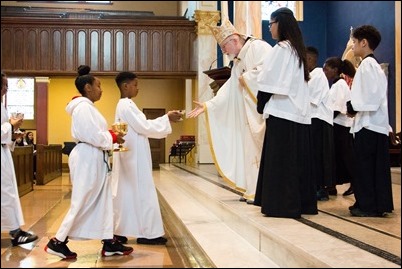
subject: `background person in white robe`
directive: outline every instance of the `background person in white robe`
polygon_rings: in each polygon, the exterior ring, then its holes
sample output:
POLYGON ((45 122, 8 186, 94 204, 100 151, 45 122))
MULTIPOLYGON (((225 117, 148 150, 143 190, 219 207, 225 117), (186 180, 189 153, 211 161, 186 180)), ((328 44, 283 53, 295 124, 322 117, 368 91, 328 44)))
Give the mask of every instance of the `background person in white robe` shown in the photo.
POLYGON ((69 155, 70 176, 72 187, 71 203, 70 208, 63 220, 55 236, 48 241, 45 251, 65 259, 74 259, 78 256, 67 247, 68 237, 75 239, 103 239, 102 256, 121 255, 128 255, 133 251, 133 247, 128 247, 113 239, 113 205, 110 178, 109 151, 112 150, 114 142, 125 142, 121 134, 116 134, 108 130, 108 125, 105 119, 93 104, 100 99, 102 94, 100 79, 89 74, 90 66, 80 66, 78 70, 78 76, 75 81, 76 88, 82 96, 75 97, 67 104, 66 111, 72 118, 71 130, 74 141, 78 142, 69 155))
POLYGON ((35 241, 38 238, 34 233, 24 231, 19 228, 25 224, 19 197, 14 165, 11 152, 14 150, 15 144, 15 140, 18 138, 23 138, 24 133, 13 133, 23 124, 23 119, 11 118, 10 119, 2 98, 7 94, 8 86, 7 76, 1 71, 1 231, 9 231, 11 238, 12 245, 15 246, 35 241))
POLYGON ((311 124, 310 97, 308 86, 309 74, 306 61, 306 53, 301 31, 292 11, 287 8, 279 8, 271 14, 269 25, 272 37, 277 43, 266 58, 258 78, 259 87, 257 109, 266 120, 266 129, 254 205, 261 206, 261 212, 267 216, 290 218, 300 218, 302 214, 318 214, 316 191, 316 183, 311 173, 311 157, 310 128, 311 124))
POLYGON ((125 152, 115 152, 113 156, 113 178, 112 182, 114 209, 114 216, 115 238, 123 242, 127 241, 126 236, 133 237, 137 237, 137 244, 146 244, 161 245, 166 243, 167 239, 162 236, 165 234, 156 190, 153 179, 152 172, 152 163, 150 147, 148 138, 160 139, 165 137, 172 132, 170 121, 179 121, 183 115, 178 111, 170 111, 165 115, 155 119, 148 120, 145 115, 137 106, 131 98, 137 97, 138 91, 138 80, 136 75, 131 72, 120 72, 115 79, 116 83, 120 90, 121 98, 117 104, 115 116, 115 121, 128 123, 128 131, 125 137, 124 147, 129 149, 125 152))
POLYGON ((351 91, 346 78, 352 81, 355 75, 356 71, 352 63, 346 59, 343 60, 339 57, 331 57, 325 60, 323 68, 325 74, 331 86, 330 89, 330 102, 334 112, 333 126, 334 136, 335 158, 335 185, 341 185, 345 183, 350 183, 350 188, 343 193, 344 196, 353 194, 353 183, 355 176, 356 167, 353 136, 350 132, 350 129, 353 124, 353 118, 347 116, 347 111, 346 102, 350 100, 351 91))
POLYGON ((308 83, 311 99, 311 113, 312 121, 311 126, 312 164, 313 170, 312 170, 317 186, 317 200, 325 201, 329 201, 329 191, 331 191, 331 195, 336 195, 335 180, 335 167, 334 162, 335 156, 333 132, 333 110, 330 102, 329 93, 329 85, 328 80, 322 68, 317 66, 318 50, 314 47, 306 47, 307 65, 310 75, 310 79, 308 83))
POLYGON ((216 96, 204 103, 193 101, 197 105, 186 117, 195 117, 206 111, 207 124, 212 152, 217 170, 224 179, 244 194, 239 200, 252 204, 254 200, 257 179, 265 128, 264 119, 256 112, 257 77, 260 72, 264 58, 272 48, 268 43, 262 40, 240 34, 228 20, 224 20, 221 26, 210 28, 222 50, 233 62, 230 78, 226 82, 219 90, 216 96))
POLYGON ((351 92, 351 99, 347 106, 347 110, 350 115, 354 117, 354 122, 350 132, 354 134, 354 144, 356 156, 356 177, 353 185, 356 203, 349 208, 352 215, 359 217, 380 217, 387 213, 392 212, 394 208, 393 204, 392 187, 390 167, 388 138, 389 132, 388 99, 387 77, 374 56, 374 51, 380 43, 381 39, 381 35, 377 29, 370 25, 364 25, 355 29, 352 34, 354 56, 363 58, 356 72, 353 82, 351 92))

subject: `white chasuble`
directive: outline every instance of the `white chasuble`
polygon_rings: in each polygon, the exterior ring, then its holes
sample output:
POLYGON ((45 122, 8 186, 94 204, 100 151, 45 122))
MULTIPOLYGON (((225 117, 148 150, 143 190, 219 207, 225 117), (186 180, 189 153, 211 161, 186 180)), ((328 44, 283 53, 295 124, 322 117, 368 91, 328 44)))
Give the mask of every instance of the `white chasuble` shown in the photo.
POLYGON ((233 186, 244 193, 244 197, 248 199, 254 199, 265 129, 265 121, 257 111, 256 107, 257 83, 257 76, 260 71, 264 59, 271 47, 268 43, 260 40, 252 40, 246 42, 239 54, 235 59, 231 72, 231 76, 227 81, 219 90, 216 96, 205 103, 207 128, 212 154, 217 168, 221 176, 233 186), (242 87, 239 82, 239 76, 243 76, 246 87, 242 87))

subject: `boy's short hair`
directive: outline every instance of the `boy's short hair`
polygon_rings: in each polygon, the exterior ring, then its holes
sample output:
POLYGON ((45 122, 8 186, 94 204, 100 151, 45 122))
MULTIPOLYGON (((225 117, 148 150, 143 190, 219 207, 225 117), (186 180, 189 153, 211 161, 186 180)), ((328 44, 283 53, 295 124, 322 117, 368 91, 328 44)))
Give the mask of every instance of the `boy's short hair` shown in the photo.
POLYGON ((306 49, 306 53, 312 54, 316 56, 317 58, 319 54, 318 49, 312 46, 307 46, 306 49))
POLYGON ((124 71, 122 72, 120 72, 115 78, 116 83, 119 88, 120 88, 123 83, 126 83, 131 81, 137 78, 137 75, 132 72, 124 71))
POLYGON ((379 31, 373 26, 369 25, 363 25, 353 30, 352 37, 360 41, 364 39, 366 39, 368 42, 370 49, 375 50, 378 46, 381 41, 381 35, 379 31))

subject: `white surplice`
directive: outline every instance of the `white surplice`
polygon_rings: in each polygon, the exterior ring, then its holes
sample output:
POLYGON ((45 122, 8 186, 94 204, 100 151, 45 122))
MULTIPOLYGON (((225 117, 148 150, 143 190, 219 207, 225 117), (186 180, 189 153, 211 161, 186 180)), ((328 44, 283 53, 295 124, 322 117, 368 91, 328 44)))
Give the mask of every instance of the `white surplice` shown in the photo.
POLYGON ((310 73, 310 79, 308 83, 311 99, 312 97, 311 104, 311 118, 317 118, 326 122, 331 125, 333 125, 333 110, 331 105, 328 80, 322 68, 315 67, 310 73))
POLYGON ((330 89, 330 103, 334 111, 338 111, 340 112, 337 116, 333 121, 335 123, 342 126, 347 127, 351 127, 353 124, 353 118, 348 116, 347 115, 347 107, 346 103, 350 100, 351 91, 349 87, 344 79, 340 79, 333 83, 330 89))
POLYGON ((112 193, 110 183, 110 174, 108 171, 108 161, 109 157, 107 151, 113 149, 113 139, 108 129, 108 125, 105 119, 90 100, 84 97, 78 97, 69 102, 66 108, 67 113, 72 116, 71 132, 74 140, 79 143, 74 147, 69 156, 70 177, 72 185, 71 205, 55 237, 62 242, 68 236, 73 239, 113 239, 113 208, 112 193))
POLYGON ((357 70, 353 81, 351 95, 351 103, 355 111, 358 111, 354 119, 354 123, 351 129, 351 133, 356 133, 363 128, 379 133, 383 134, 388 136, 389 132, 388 101, 387 77, 381 67, 373 57, 366 57, 360 64, 357 70))
POLYGON ((208 135, 215 164, 221 176, 232 185, 244 193, 244 197, 248 199, 254 199, 265 129, 265 121, 257 111, 256 106, 256 96, 258 91, 257 84, 257 77, 260 71, 265 57, 272 48, 269 44, 261 40, 253 39, 249 39, 244 45, 239 54, 235 59, 231 72, 231 76, 219 90, 216 96, 205 103, 205 111, 208 135), (242 75, 247 86, 243 88, 239 82, 239 77, 242 75))
POLYGON ((11 152, 14 148, 15 144, 12 140, 12 128, 9 122, 9 115, 3 103, 1 103, 1 231, 9 231, 17 229, 24 224, 24 220, 20 202, 14 166, 11 152))
POLYGON ((166 115, 151 120, 147 120, 145 115, 130 98, 124 98, 119 100, 116 108, 115 121, 128 123, 128 132, 124 137, 125 141, 124 146, 129 150, 125 152, 115 152, 113 156, 113 171, 112 182, 114 210, 115 234, 132 237, 153 239, 164 235, 163 224, 157 194, 152 175, 152 163, 150 147, 148 138, 153 138, 158 139, 165 138, 172 131, 168 116, 166 115))

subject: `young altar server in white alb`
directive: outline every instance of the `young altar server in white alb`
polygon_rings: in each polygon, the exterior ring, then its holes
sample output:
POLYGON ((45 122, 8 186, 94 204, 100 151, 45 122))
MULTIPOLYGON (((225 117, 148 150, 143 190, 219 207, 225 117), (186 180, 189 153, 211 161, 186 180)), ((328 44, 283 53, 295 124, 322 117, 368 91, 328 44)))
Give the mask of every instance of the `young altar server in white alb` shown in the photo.
POLYGON ((254 199, 265 129, 264 119, 256 110, 258 88, 257 83, 257 77, 261 70, 264 58, 272 48, 266 41, 250 36, 246 36, 238 32, 229 20, 225 19, 220 26, 209 26, 223 53, 229 56, 233 63, 230 77, 219 90, 216 96, 204 103, 193 101, 197 105, 192 111, 188 113, 187 117, 196 117, 205 111, 209 141, 217 169, 222 177, 242 193, 240 200, 252 204, 254 199))
POLYGON ((129 151, 121 152, 115 152, 113 158, 113 165, 112 188, 114 196, 114 218, 115 238, 121 242, 127 242, 127 237, 136 237, 138 244, 162 245, 166 244, 167 240, 164 236, 164 229, 157 194, 152 175, 152 163, 150 147, 148 138, 160 139, 164 138, 172 132, 170 121, 176 122, 180 120, 182 116, 181 112, 177 111, 170 111, 166 114, 155 119, 146 119, 145 115, 137 106, 131 98, 137 97, 138 91, 138 80, 136 75, 131 72, 120 72, 115 79, 116 83, 120 90, 121 96, 116 108, 115 121, 128 123, 128 131, 125 140, 124 146, 129 151))
POLYGON ((32 242, 38 239, 38 236, 31 232, 26 232, 20 228, 25 224, 18 191, 17 181, 11 151, 13 151, 16 143, 15 140, 18 138, 22 138, 23 133, 15 133, 14 130, 17 130, 23 124, 23 119, 21 119, 10 117, 3 101, 8 89, 8 80, 5 73, 1 72, 1 231, 8 231, 11 238, 11 242, 13 246, 32 242))
POLYGON ((354 192, 356 201, 355 204, 349 207, 351 215, 359 217, 381 217, 394 210, 390 167, 388 138, 389 132, 388 97, 388 85, 387 78, 380 65, 374 55, 375 50, 381 42, 381 34, 373 25, 364 25, 355 29, 352 34, 354 56, 363 58, 356 72, 353 82, 351 92, 351 99, 347 104, 347 111, 350 116, 354 116, 354 121, 352 126, 350 132, 354 134, 354 147, 356 155, 356 177, 353 183, 354 192))

